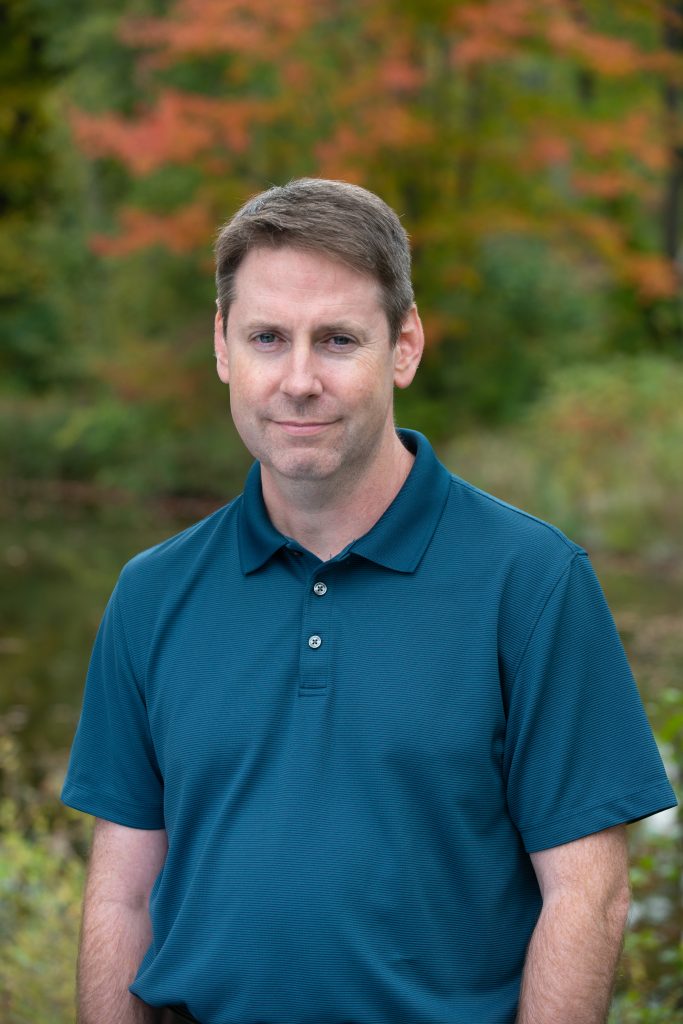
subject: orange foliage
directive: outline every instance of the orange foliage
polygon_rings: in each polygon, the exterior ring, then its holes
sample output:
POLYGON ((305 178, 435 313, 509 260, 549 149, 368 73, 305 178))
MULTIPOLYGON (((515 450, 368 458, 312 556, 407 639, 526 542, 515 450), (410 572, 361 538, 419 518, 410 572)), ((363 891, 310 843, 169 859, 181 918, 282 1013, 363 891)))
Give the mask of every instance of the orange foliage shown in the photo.
POLYGON ((368 105, 356 118, 355 126, 343 120, 337 123, 331 136, 316 145, 315 150, 319 175, 326 177, 346 177, 355 182, 362 183, 369 160, 380 159, 383 151, 392 151, 397 154, 404 149, 425 147, 433 143, 437 129, 415 113, 399 105, 387 103, 383 105, 368 105))
POLYGON ((428 123, 414 112, 398 105, 392 106, 376 106, 365 111, 361 122, 363 135, 376 147, 395 147, 399 149, 406 147, 420 147, 433 142, 437 132, 436 126, 428 123))
MULTIPOLYGON (((113 358, 109 351, 93 358, 93 367, 123 402, 132 404, 141 403, 171 402, 174 417, 188 414, 190 423, 194 410, 193 403, 200 402, 205 378, 203 368, 188 366, 186 361, 182 366, 182 373, 168 371, 169 364, 177 371, 179 359, 177 354, 145 339, 144 355, 142 359, 131 338, 124 338, 119 358, 113 358)), ((207 335, 210 326, 207 321, 207 335)))
POLYGON ((452 23, 469 38, 488 35, 498 35, 503 37, 521 39, 529 33, 533 21, 540 13, 539 7, 544 7, 533 0, 509 0, 504 4, 491 0, 485 3, 473 3, 454 7, 452 23))
POLYGON ((572 218, 572 224, 576 234, 590 242, 599 255, 603 257, 607 263, 613 266, 620 263, 627 246, 626 236, 621 226, 613 219, 597 214, 575 214, 572 218))
MULTIPOLYGON (((609 204, 622 196, 645 197, 670 163, 669 145, 675 134, 648 109, 629 109, 616 103, 609 119, 601 107, 571 96, 572 82, 588 69, 596 91, 609 79, 611 90, 646 72, 683 80, 683 72, 663 49, 647 51, 628 38, 596 31, 590 4, 558 0, 445 0, 422 18, 417 0, 369 0, 358 6, 336 0, 287 0, 176 0, 166 18, 126 19, 120 37, 141 51, 140 66, 148 70, 148 104, 133 116, 73 114, 74 135, 88 155, 118 159, 136 176, 150 175, 168 163, 191 164, 199 171, 199 192, 173 213, 160 215, 128 208, 122 212, 120 235, 94 241, 98 251, 121 255, 146 245, 163 245, 175 251, 208 244, 216 211, 264 183, 302 172, 344 178, 404 196, 418 223, 410 224, 418 243, 444 245, 456 236, 472 245, 487 234, 508 231, 563 234, 579 241, 645 298, 670 293, 676 277, 666 260, 635 252, 631 226, 621 226, 609 204), (166 87, 154 93, 154 69, 221 54, 226 57, 211 96, 166 87), (565 75, 559 97, 553 94, 557 65, 565 75)), ((632 0, 614 0, 616 13, 629 22, 632 0)), ((654 78, 650 102, 661 103, 654 78)), ((651 28, 659 15, 648 8, 651 28)))
POLYGON ((434 311, 426 312, 422 317, 425 340, 425 345, 427 349, 435 348, 448 337, 461 332, 463 328, 458 331, 458 325, 452 318, 434 311))
POLYGON ((584 195, 605 200, 613 200, 627 195, 642 194, 644 186, 641 178, 633 173, 621 167, 598 171, 575 171, 572 177, 572 182, 577 191, 584 195))
POLYGON ((658 254, 650 253, 630 253, 625 263, 624 270, 624 276, 635 288, 642 299, 651 301, 659 299, 671 298, 677 293, 680 283, 674 268, 668 260, 658 254))
POLYGON ((341 123, 329 139, 319 142, 315 147, 315 154, 318 172, 322 177, 334 178, 347 180, 353 183, 362 184, 365 176, 365 168, 362 156, 362 146, 357 133, 348 126, 341 123))
POLYGON ((574 225, 577 231, 590 241, 606 262, 621 279, 636 289, 642 300, 649 301, 671 297, 676 294, 679 288, 679 283, 675 269, 667 258, 654 253, 635 252, 629 245, 624 232, 616 223, 598 215, 591 216, 583 215, 574 218, 574 225))
POLYGON ((452 61, 454 66, 469 67, 484 64, 494 63, 516 55, 518 51, 514 43, 503 38, 480 35, 474 35, 455 44, 452 51, 452 61))
POLYGON ((416 90, 425 82, 425 71, 416 64, 405 58, 391 57, 380 65, 380 78, 384 88, 397 92, 412 92, 416 90))
POLYGON ((167 163, 187 163, 213 147, 238 153, 245 151, 249 143, 249 127, 269 117, 270 107, 265 102, 253 99, 217 99, 165 89, 159 96, 155 107, 131 120, 116 115, 92 116, 79 112, 73 112, 72 122, 77 141, 88 155, 95 157, 111 156, 119 159, 136 175, 146 175, 167 163))
POLYGON ((538 5, 532 0, 510 0, 505 4, 491 0, 487 3, 473 3, 455 8, 452 21, 458 37, 451 53, 455 64, 465 67, 496 62, 519 53, 519 41, 533 33, 534 18, 538 15, 538 5))
POLYGON ((121 211, 120 218, 122 232, 117 236, 97 235, 91 242, 93 250, 100 254, 112 256, 123 256, 143 248, 159 245, 171 251, 179 253, 208 245, 215 230, 215 222, 202 202, 198 201, 161 216, 135 208, 126 207, 121 211))
POLYGON ((588 67, 607 77, 619 77, 631 75, 642 68, 647 59, 647 55, 630 41, 593 32, 577 21, 563 15, 549 20, 547 27, 547 39, 553 49, 562 55, 577 58, 588 67))
POLYGON ((628 40, 592 31, 586 22, 573 16, 566 4, 553 0, 490 0, 484 3, 472 3, 455 7, 452 22, 460 37, 456 43, 453 54, 455 62, 463 66, 496 62, 520 54, 520 44, 534 44, 541 48, 549 45, 551 50, 565 57, 576 59, 585 66, 607 77, 622 77, 631 75, 638 70, 669 67, 671 62, 662 63, 661 55, 650 55, 628 40))
POLYGON ((546 132, 531 138, 526 154, 526 159, 530 166, 547 166, 560 163, 565 163, 570 159, 572 152, 572 143, 564 136, 546 132))
POLYGON ((575 132, 587 154, 593 158, 602 159, 612 156, 630 153, 644 166, 653 171, 662 171, 667 165, 666 149, 661 136, 660 126, 644 111, 636 110, 630 112, 623 118, 607 122, 603 120, 595 122, 587 121, 576 124, 575 132))
POLYGON ((311 69, 302 61, 298 60, 290 60, 283 65, 282 70, 282 74, 283 80, 287 86, 300 92, 307 88, 311 85, 312 75, 311 69))
POLYGON ((190 56, 229 53, 258 54, 261 60, 272 59, 285 52, 289 44, 317 20, 323 18, 326 12, 326 2, 311 3, 306 0, 289 0, 285 3, 273 3, 269 0, 182 0, 174 6, 169 18, 126 19, 122 24, 120 34, 123 41, 132 46, 157 50, 157 63, 162 66, 190 56))

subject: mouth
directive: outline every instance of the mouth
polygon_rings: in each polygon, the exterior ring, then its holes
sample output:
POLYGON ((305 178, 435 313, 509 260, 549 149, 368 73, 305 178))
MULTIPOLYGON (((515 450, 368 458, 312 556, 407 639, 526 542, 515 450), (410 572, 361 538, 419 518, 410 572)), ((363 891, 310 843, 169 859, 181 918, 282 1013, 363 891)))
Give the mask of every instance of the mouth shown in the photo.
POLYGON ((274 420, 273 422, 285 433, 291 436, 311 436, 322 432, 332 425, 335 421, 309 421, 288 420, 280 421, 274 420))

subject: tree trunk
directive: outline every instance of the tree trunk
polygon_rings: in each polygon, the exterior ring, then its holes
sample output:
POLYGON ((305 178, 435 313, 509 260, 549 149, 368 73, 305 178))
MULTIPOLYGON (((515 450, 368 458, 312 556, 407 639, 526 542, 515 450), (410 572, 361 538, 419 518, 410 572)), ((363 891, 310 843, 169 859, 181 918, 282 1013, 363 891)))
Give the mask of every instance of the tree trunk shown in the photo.
MULTIPOLYGON (((669 154, 669 166, 666 178, 662 209, 662 245, 665 255, 677 264, 679 257, 681 209, 681 191, 683 187, 683 141, 680 124, 681 102, 681 89, 677 81, 670 79, 663 84, 663 98, 669 154)), ((664 13, 663 40, 666 49, 679 58, 683 55, 683 3, 670 1, 665 4, 664 13)))

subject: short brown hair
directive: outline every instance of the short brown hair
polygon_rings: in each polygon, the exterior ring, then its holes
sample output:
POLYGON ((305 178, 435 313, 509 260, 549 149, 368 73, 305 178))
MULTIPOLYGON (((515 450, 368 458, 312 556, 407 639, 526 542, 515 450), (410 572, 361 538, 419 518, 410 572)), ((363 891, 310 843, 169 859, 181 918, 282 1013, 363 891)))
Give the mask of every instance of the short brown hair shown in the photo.
POLYGON ((260 193, 245 203, 220 230, 215 246, 217 298, 225 332, 229 307, 234 298, 234 283, 237 270, 250 249, 261 246, 289 246, 337 260, 359 272, 373 276, 380 286, 392 344, 396 342, 406 316, 414 301, 411 277, 411 261, 408 237, 395 211, 376 195, 362 187, 336 180, 301 178, 260 193))

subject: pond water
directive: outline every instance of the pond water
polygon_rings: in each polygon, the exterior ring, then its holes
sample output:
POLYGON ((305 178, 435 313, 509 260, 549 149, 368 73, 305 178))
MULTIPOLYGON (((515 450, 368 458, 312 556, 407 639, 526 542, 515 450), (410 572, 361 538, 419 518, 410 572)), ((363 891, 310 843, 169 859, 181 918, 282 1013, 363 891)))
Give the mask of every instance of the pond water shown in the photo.
POLYGON ((189 521, 143 507, 135 510, 129 505, 85 509, 72 503, 53 504, 31 498, 14 510, 14 522, 3 521, 0 542, 3 584, 0 590, 0 663, 1 667, 0 714, 6 726, 19 738, 22 752, 38 774, 68 750, 77 720, 87 662, 97 626, 122 564, 138 551, 182 529, 189 521))

